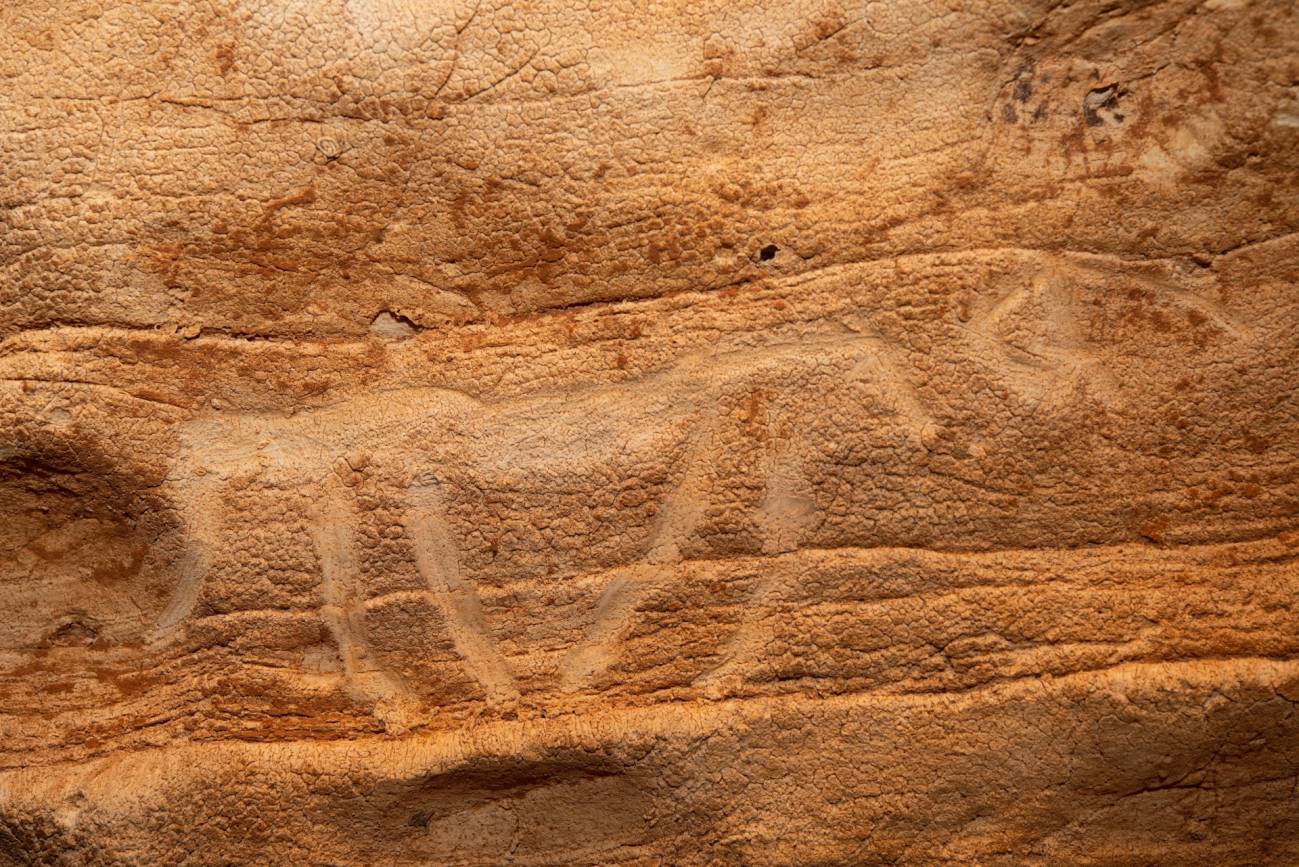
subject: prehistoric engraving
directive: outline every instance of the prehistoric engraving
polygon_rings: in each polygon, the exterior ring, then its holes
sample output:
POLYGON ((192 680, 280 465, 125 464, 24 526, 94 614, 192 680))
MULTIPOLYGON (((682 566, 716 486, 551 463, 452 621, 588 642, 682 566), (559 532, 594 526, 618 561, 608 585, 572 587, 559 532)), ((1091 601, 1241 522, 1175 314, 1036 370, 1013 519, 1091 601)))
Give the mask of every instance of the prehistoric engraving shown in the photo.
POLYGON ((462 0, 7 0, 0 10, 0 864, 297 865, 1290 865, 1299 860, 1299 90, 1299 6, 1290 0, 816 0, 574 4, 462 0))
POLYGON ((475 592, 462 577, 456 543, 444 518, 445 510, 436 479, 420 484, 410 492, 409 502, 411 507, 406 526, 412 537, 419 570, 451 627, 453 641, 475 677, 485 687, 490 701, 501 702, 518 698, 518 691, 508 667, 493 644, 484 621, 481 605, 475 592))
MULTIPOLYGON (((343 679, 361 695, 377 700, 397 696, 403 691, 392 675, 382 672, 365 646, 361 607, 367 595, 358 584, 362 557, 352 535, 359 515, 352 496, 333 471, 360 445, 366 446, 365 464, 393 466, 430 437, 446 441, 447 454, 476 448, 464 434, 494 410, 461 395, 434 391, 408 390, 289 417, 236 415, 201 418, 187 428, 182 474, 194 480, 182 502, 191 548, 184 561, 179 583, 157 626, 161 640, 195 610, 214 545, 220 547, 223 529, 218 520, 222 486, 257 479, 274 486, 305 487, 314 502, 309 528, 320 569, 320 610, 341 659, 343 679)), ((589 634, 568 653, 561 676, 566 689, 578 689, 605 670, 614 659, 613 646, 632 622, 638 601, 663 569, 679 562, 709 500, 710 454, 717 446, 718 411, 708 408, 689 420, 689 434, 679 462, 680 479, 662 501, 641 548, 641 561, 623 566, 594 604, 594 620, 589 634)), ((893 415, 880 423, 901 425, 918 438, 932 422, 877 335, 857 336, 849 330, 842 336, 814 336, 806 343, 741 350, 701 364, 689 359, 656 379, 655 385, 667 395, 686 394, 689 405, 712 407, 750 376, 827 364, 844 367, 847 380, 876 389, 893 415), (712 371, 726 371, 721 381, 709 376, 712 371)), ((494 704, 517 700, 520 694, 507 662, 495 645, 476 590, 463 574, 460 553, 436 467, 418 472, 403 495, 405 532, 409 535, 416 565, 466 666, 494 704)), ((762 532, 761 550, 771 553, 793 550, 816 509, 812 492, 799 474, 792 442, 764 460, 765 492, 754 516, 762 532)), ((635 416, 657 426, 672 422, 645 405, 632 389, 613 394, 612 410, 598 424, 621 430, 635 416)))

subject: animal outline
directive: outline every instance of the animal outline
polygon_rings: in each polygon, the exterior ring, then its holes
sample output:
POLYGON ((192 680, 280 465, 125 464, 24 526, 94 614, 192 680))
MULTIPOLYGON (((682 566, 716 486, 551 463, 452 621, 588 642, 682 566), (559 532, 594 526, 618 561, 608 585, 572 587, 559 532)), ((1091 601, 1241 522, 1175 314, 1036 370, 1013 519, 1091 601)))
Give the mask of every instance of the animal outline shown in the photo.
MULTIPOLYGON (((528 431, 509 417, 528 418, 532 398, 492 405, 446 389, 413 389, 361 396, 340 404, 291 416, 272 414, 209 415, 190 422, 183 434, 181 503, 192 542, 178 587, 155 627, 154 641, 165 641, 194 611, 221 532, 218 490, 235 478, 255 476, 286 487, 315 491, 310 532, 321 572, 321 611, 342 661, 342 677, 356 694, 377 700, 401 700, 403 689, 395 678, 379 670, 361 638, 359 571, 351 527, 359 518, 332 469, 349 450, 364 447, 375 461, 392 464, 420 437, 457 440, 472 453, 476 446, 466 433, 494 420, 496 435, 476 447, 513 446, 512 453, 527 452, 528 431)), ((628 629, 637 605, 665 567, 682 559, 681 546, 696 528, 708 467, 705 448, 718 423, 719 397, 752 379, 828 364, 850 382, 868 381, 915 431, 930 421, 920 402, 882 339, 859 319, 797 340, 685 357, 656 377, 655 388, 646 390, 643 383, 590 389, 584 397, 598 399, 605 412, 592 423, 606 436, 647 425, 684 428, 687 442, 675 460, 679 481, 663 499, 639 560, 624 567, 595 602, 595 617, 584 641, 572 647, 561 665, 561 689, 574 692, 588 684, 611 664, 617 639, 628 629)), ((444 485, 434 472, 419 472, 405 490, 405 528, 428 593, 446 619, 455 649, 492 704, 509 704, 520 696, 508 662, 493 643, 478 594, 462 573, 461 554, 448 518, 444 485)), ((770 461, 760 522, 768 550, 791 550, 814 508, 810 499, 780 493, 797 475, 788 455, 770 461)))

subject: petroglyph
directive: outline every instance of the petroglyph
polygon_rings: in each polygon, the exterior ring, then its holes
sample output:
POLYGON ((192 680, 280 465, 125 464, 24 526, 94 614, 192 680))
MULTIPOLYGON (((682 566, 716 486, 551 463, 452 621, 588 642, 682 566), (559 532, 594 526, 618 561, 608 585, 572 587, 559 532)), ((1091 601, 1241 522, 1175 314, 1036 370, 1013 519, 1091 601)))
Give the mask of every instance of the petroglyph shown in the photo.
POLYGON ((872 391, 880 402, 892 415, 887 421, 906 430, 919 441, 927 430, 933 431, 936 421, 904 373, 905 360, 899 358, 897 350, 886 342, 863 316, 849 317, 845 324, 853 332, 861 336, 856 344, 862 351, 856 354, 860 358, 848 371, 847 378, 864 389, 872 391))
POLYGON ((458 551, 451 531, 444 517, 445 507, 439 484, 434 478, 415 484, 408 493, 409 512, 404 522, 413 542, 415 559, 433 597, 450 625, 452 639, 469 670, 487 692, 490 701, 498 703, 516 700, 519 694, 508 666, 496 648, 485 623, 481 604, 474 590, 462 577, 458 551))
MULTIPOLYGON (((382 394, 289 417, 262 414, 207 416, 187 427, 180 477, 197 478, 183 504, 193 539, 178 586, 157 627, 158 638, 169 636, 195 608, 221 527, 217 523, 221 486, 252 478, 274 485, 304 485, 320 490, 323 499, 312 516, 312 536, 321 564, 322 614, 339 649, 345 678, 366 696, 401 696, 401 686, 381 672, 364 646, 358 556, 351 534, 358 515, 333 471, 346 456, 364 445, 367 464, 391 468, 427 438, 440 439, 450 452, 478 450, 470 431, 491 415, 499 431, 504 411, 527 423, 527 403, 492 407, 451 391, 418 389, 382 394)), ((633 622, 637 604, 655 583, 655 572, 683 559, 682 550, 703 515, 712 476, 708 456, 716 446, 719 400, 748 377, 829 362, 844 367, 848 380, 873 390, 892 414, 881 423, 900 425, 916 434, 934 422, 897 367, 885 342, 859 320, 852 329, 815 334, 802 342, 745 348, 706 358, 685 358, 657 380, 660 393, 686 395, 691 404, 707 407, 690 420, 689 443, 676 465, 681 478, 664 498, 644 546, 643 563, 625 566, 609 583, 596 602, 590 634, 571 649, 561 671, 564 689, 575 690, 604 672, 616 656, 615 645, 633 622), (709 373, 725 369, 728 376, 717 382, 709 373)), ((454 535, 445 518, 444 493, 432 467, 406 490, 404 522, 418 570, 449 626, 454 645, 493 703, 509 703, 520 696, 508 665, 495 646, 476 589, 464 578, 454 535)), ((766 488, 754 518, 762 529, 764 550, 774 553, 795 549, 816 508, 787 442, 780 453, 767 457, 766 488)), ((649 407, 634 389, 619 389, 617 402, 597 423, 603 427, 639 417, 659 426, 672 421, 645 417, 649 407)), ((513 471, 553 463, 556 452, 545 448, 513 471)), ((532 452, 516 444, 528 440, 522 433, 493 440, 517 442, 509 449, 516 462, 532 452)))
POLYGON ((805 532, 815 519, 815 506, 814 491, 801 469, 798 454, 792 447, 788 446, 770 458, 770 467, 765 475, 766 482, 758 519, 762 537, 763 553, 770 554, 786 553, 797 549, 805 532))
POLYGON ((213 543, 221 536, 222 514, 220 499, 220 488, 211 480, 201 477, 191 481, 187 489, 190 496, 182 502, 183 528, 186 542, 177 584, 166 606, 160 615, 152 635, 154 641, 165 640, 175 628, 191 614, 198 600, 204 578, 210 567, 213 543))
POLYGON ((1060 255, 1006 278, 1006 289, 984 301, 968 327, 996 357, 1001 372, 1019 392, 1038 405, 1059 405, 1079 388, 1086 388, 1095 397, 1113 406, 1122 406, 1131 400, 1113 370, 1116 361, 1113 351, 1097 333, 1103 330, 1096 311, 1100 296, 1111 291, 1134 307, 1133 316, 1141 322, 1140 328, 1154 337, 1171 329, 1174 321, 1184 320, 1194 327, 1204 323, 1237 343, 1253 340, 1253 329, 1205 293, 1183 287, 1171 277, 1163 263, 1123 268, 1121 282, 1115 282, 1114 262, 1109 258, 1083 254, 1060 255))
POLYGON ((1299 6, 1289 0, 1058 0, 510 3, 503 0, 97 0, 0 2, 0 617, 0 864, 530 865, 717 864, 1299 864, 1299 291, 1299 6))
POLYGON ((1071 271, 1066 267, 1019 277, 1015 284, 971 323, 971 330, 983 336, 999 355, 1002 371, 1020 392, 1039 405, 1043 402, 1059 404, 1083 384, 1089 385, 1108 401, 1118 400, 1114 380, 1105 367, 1098 347, 1089 341, 1077 311, 1076 285, 1070 280, 1071 271))
POLYGON ((682 479, 667 495, 659 509, 656 521, 645 548, 644 561, 621 570, 609 581, 595 606, 593 623, 583 643, 571 648, 562 666, 562 687, 570 691, 580 688, 606 670, 616 657, 615 646, 633 622, 636 605, 653 584, 659 571, 682 560, 682 548, 701 518, 707 493, 707 471, 706 456, 717 415, 716 410, 710 410, 694 429, 684 455, 682 479))
POLYGON ((781 591, 780 582, 770 579, 759 582, 747 599, 741 620, 721 647, 715 664, 696 678, 694 682, 710 698, 720 698, 737 693, 741 687, 748 669, 760 658, 771 637, 771 631, 767 623, 774 613, 774 603, 781 591))
POLYGON ((311 534, 321 567, 321 615, 328 627, 341 659, 344 678, 349 688, 357 692, 360 698, 382 702, 402 697, 405 691, 388 672, 381 671, 372 659, 364 641, 364 608, 359 604, 357 582, 359 566, 352 528, 356 522, 356 509, 349 501, 346 489, 334 478, 321 484, 321 500, 313 507, 311 534))

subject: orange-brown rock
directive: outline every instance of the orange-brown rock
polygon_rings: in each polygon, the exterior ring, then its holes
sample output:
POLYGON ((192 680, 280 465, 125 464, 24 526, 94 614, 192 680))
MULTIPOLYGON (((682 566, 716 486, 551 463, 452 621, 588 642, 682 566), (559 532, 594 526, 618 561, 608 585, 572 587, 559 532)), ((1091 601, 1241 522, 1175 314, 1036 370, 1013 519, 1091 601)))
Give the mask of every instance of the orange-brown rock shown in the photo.
POLYGON ((547 3, 476 0, 9 0, 0 9, 0 858, 19 864, 1295 864, 1299 859, 1299 13, 1292 0, 856 0, 547 3))

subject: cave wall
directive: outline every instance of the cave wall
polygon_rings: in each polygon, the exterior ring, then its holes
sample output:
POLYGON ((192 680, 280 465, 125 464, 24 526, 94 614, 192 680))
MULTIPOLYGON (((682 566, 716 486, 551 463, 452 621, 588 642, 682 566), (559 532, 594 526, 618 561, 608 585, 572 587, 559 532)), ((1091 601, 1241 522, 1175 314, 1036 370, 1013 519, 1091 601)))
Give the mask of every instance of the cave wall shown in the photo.
POLYGON ((1299 855, 1299 106, 1299 12, 1290 0, 855 0, 552 3, 491 0, 10 0, 0 11, 0 858, 16 864, 1292 864, 1299 855))

